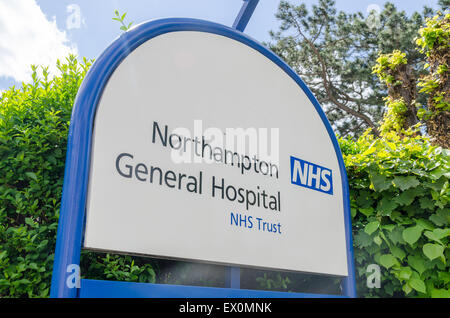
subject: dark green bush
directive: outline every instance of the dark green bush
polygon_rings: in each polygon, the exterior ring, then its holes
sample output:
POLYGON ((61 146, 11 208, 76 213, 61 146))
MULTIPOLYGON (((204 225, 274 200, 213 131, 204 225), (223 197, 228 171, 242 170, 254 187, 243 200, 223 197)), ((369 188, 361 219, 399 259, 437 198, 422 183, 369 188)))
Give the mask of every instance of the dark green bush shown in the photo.
MULTIPOLYGON (((72 107, 77 91, 92 62, 85 60, 80 65, 74 56, 70 56, 65 63, 57 62, 60 75, 50 79, 46 68, 42 68, 42 79, 38 75, 39 68, 33 66, 32 84, 23 84, 21 89, 11 88, 2 94, 0 101, 0 297, 47 297, 49 293, 63 180, 67 137, 72 107)), ((155 274, 151 266, 138 258, 134 259, 128 256, 102 255, 82 252, 82 262, 87 264, 83 274, 90 278, 153 282, 155 278, 155 274)))
POLYGON ((403 139, 394 132, 384 134, 382 138, 375 138, 367 133, 356 141, 341 139, 340 143, 348 173, 352 210, 354 247, 358 281, 359 296, 390 297, 416 296, 423 297, 450 297, 450 251, 449 247, 450 197, 450 150, 432 146, 428 138, 410 132, 403 139), (381 288, 366 288, 367 266, 371 264, 379 264, 382 270, 381 288))
MULTIPOLYGON (((432 146, 429 139, 411 131, 403 133, 405 138, 394 132, 383 133, 382 138, 376 138, 368 132, 356 140, 340 138, 339 142, 343 154, 349 181, 358 297, 450 297, 450 251, 449 247, 450 197, 450 150, 432 146), (380 288, 369 288, 367 283, 374 271, 367 271, 370 264, 378 265, 381 273, 380 288)), ((290 275, 268 274, 258 278, 261 287, 282 285, 285 291, 291 291, 296 283, 290 275)), ((327 283, 332 286, 332 282, 327 283)))
POLYGON ((23 84, 21 89, 11 88, 2 94, 0 102, 0 272, 0 297, 7 297, 43 297, 48 296, 51 276, 62 185, 68 128, 73 101, 79 86, 90 63, 78 64, 75 57, 67 59, 67 64, 57 64, 62 75, 49 80, 47 69, 42 69, 42 79, 38 78, 38 68, 33 66, 32 84, 23 84))

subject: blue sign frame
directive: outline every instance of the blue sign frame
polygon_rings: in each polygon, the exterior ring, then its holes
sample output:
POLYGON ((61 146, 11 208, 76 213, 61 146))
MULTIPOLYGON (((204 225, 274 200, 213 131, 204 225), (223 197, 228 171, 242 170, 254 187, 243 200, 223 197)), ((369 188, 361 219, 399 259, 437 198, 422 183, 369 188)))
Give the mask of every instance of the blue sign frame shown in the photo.
POLYGON ((230 288, 197 287, 88 280, 81 280, 81 286, 74 287, 66 282, 73 277, 73 265, 79 265, 85 225, 85 217, 93 127, 96 109, 104 89, 111 75, 121 62, 135 49, 150 39, 169 32, 188 31, 204 32, 224 36, 242 43, 256 50, 277 65, 297 83, 312 103, 323 122, 332 141, 338 160, 342 181, 345 227, 347 256, 348 276, 343 279, 343 297, 356 297, 356 292, 348 180, 341 152, 335 135, 320 105, 309 89, 296 73, 280 58, 258 42, 236 29, 215 23, 191 18, 168 18, 143 23, 124 33, 109 46, 94 63, 85 78, 78 92, 74 105, 69 132, 61 206, 50 295, 52 297, 74 298, 79 297, 191 297, 276 297, 341 297, 337 295, 325 295, 243 290, 239 289, 239 268, 230 267, 230 288))

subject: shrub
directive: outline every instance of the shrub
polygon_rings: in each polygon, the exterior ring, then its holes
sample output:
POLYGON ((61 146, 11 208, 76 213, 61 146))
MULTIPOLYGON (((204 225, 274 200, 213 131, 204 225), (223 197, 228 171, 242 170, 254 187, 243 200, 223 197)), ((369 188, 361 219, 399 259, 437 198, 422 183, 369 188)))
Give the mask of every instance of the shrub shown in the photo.
POLYGON ((355 141, 347 139, 339 139, 349 177, 355 259, 358 279, 358 292, 360 296, 390 297, 391 296, 450 297, 450 270, 448 262, 450 258, 449 240, 450 232, 449 224, 450 218, 449 202, 450 198, 449 180, 450 176, 450 151, 439 147, 432 146, 428 138, 417 135, 413 130, 409 130, 402 139, 394 132, 385 134, 382 138, 376 138, 368 132, 355 141), (380 264, 382 271, 381 289, 369 289, 366 284, 366 269, 369 264, 380 264))
POLYGON ((60 76, 50 79, 46 68, 42 69, 43 78, 39 80, 37 67, 32 66, 32 84, 23 84, 21 89, 11 88, 3 93, 0 102, 0 274, 0 297, 28 296, 33 297, 46 297, 49 291, 57 226, 64 169, 64 162, 68 129, 73 100, 89 65, 88 61, 80 65, 74 57, 70 57, 65 65, 58 62, 58 67, 61 72, 60 76))
MULTIPOLYGON (((49 293, 64 172, 64 164, 69 124, 73 102, 79 87, 92 62, 85 60, 80 64, 74 56, 70 56, 65 63, 57 63, 60 75, 50 79, 46 68, 42 68, 42 79, 38 75, 38 68, 33 66, 32 83, 23 85, 21 89, 11 88, 3 93, 0 99, 0 279, 0 297, 47 297, 49 293)), ((83 252, 82 261, 89 264, 83 274, 90 278, 154 282, 155 274, 151 266, 140 259, 127 256, 101 255, 83 252)))

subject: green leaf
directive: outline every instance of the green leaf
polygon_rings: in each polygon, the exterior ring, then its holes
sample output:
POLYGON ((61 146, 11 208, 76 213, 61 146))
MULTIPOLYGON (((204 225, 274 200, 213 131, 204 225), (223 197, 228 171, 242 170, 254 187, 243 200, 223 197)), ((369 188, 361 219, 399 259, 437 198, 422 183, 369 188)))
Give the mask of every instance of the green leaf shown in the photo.
POLYGON ((435 229, 434 228, 433 233, 437 239, 442 239, 446 237, 450 236, 450 228, 445 228, 447 229, 435 229))
POLYGON ((435 206, 435 204, 433 200, 427 197, 423 197, 419 199, 420 205, 421 208, 424 209, 434 210, 435 206))
POLYGON ((409 176, 405 177, 401 176, 396 176, 393 180, 393 184, 401 190, 404 191, 408 189, 413 187, 417 187, 420 183, 418 179, 414 176, 409 176))
POLYGON ((390 249, 392 254, 397 258, 401 260, 403 260, 405 258, 406 254, 402 249, 396 246, 391 246, 390 249))
POLYGON ((27 279, 19 279, 21 280, 14 281, 13 284, 17 286, 18 285, 22 284, 24 285, 28 285, 32 283, 27 279))
POLYGON ((428 243, 423 246, 423 253, 431 260, 433 260, 439 257, 443 257, 444 247, 438 244, 436 244, 428 243))
MULTIPOLYGON (((430 180, 430 182, 423 182, 422 184, 424 187, 432 189, 436 191, 440 191, 442 190, 444 186, 446 181, 445 178, 441 178, 435 181, 430 180)), ((418 188, 420 188, 419 186, 418 188)))
POLYGON ((450 290, 440 289, 433 289, 431 292, 431 297, 434 298, 450 298, 450 290))
POLYGON ((363 191, 360 191, 358 197, 356 198, 356 202, 360 208, 372 208, 372 205, 374 201, 372 197, 370 192, 365 190, 361 190, 363 191))
POLYGON ((444 272, 438 272, 438 276, 439 280, 440 280, 446 284, 450 283, 450 273, 444 272))
POLYGON ((432 231, 428 231, 424 232, 424 235, 428 237, 429 239, 437 242, 441 244, 443 244, 441 240, 442 239, 450 235, 450 229, 436 229, 432 231))
POLYGON ((429 231, 425 231, 424 234, 426 237, 433 241, 435 241, 441 244, 443 243, 440 240, 433 232, 429 231))
POLYGON ((409 280, 411 278, 412 272, 411 268, 409 267, 403 267, 400 271, 398 275, 398 277, 402 280, 409 280))
POLYGON ((410 206, 420 191, 422 191, 424 190, 419 188, 421 187, 415 187, 417 188, 409 189, 407 190, 402 192, 399 196, 395 197, 395 203, 396 201, 399 205, 410 206))
POLYGON ((418 225, 411 227, 407 228, 403 231, 402 236, 405 241, 411 245, 412 245, 417 242, 421 235, 423 230, 423 227, 422 227, 418 225))
POLYGON ((425 284, 422 280, 415 278, 411 278, 408 282, 408 283, 412 288, 421 293, 426 293, 426 288, 425 284))
POLYGON ((369 207, 367 208, 359 208, 359 212, 360 212, 366 216, 368 217, 372 215, 374 211, 373 207, 369 207))
POLYGON ((442 167, 439 167, 435 169, 429 174, 432 179, 437 180, 442 176, 447 174, 449 173, 448 170, 442 167))
POLYGON ((382 241, 380 237, 381 236, 375 236, 373 239, 373 240, 379 247, 382 243, 382 241))
POLYGON ((385 216, 389 216, 391 213, 391 212, 395 210, 398 205, 391 197, 385 196, 379 203, 377 207, 377 210, 381 212, 381 214, 385 216))
POLYGON ((355 245, 361 248, 365 248, 371 245, 372 243, 372 239, 370 235, 361 230, 355 236, 355 245))
POLYGON ((434 214, 429 217, 429 218, 432 222, 438 226, 442 226, 446 224, 446 219, 440 215, 436 214, 434 214))
POLYGON ((397 264, 398 264, 398 262, 394 256, 390 254, 384 254, 383 256, 382 254, 379 260, 381 265, 388 269, 393 266, 397 264))
POLYGON ((25 223, 29 225, 29 226, 33 228, 37 227, 37 224, 30 218, 25 218, 25 223))
POLYGON ((396 225, 392 224, 389 224, 381 226, 381 228, 386 230, 390 232, 392 232, 396 227, 396 225))
POLYGON ((37 177, 35 173, 31 172, 27 172, 24 174, 30 178, 36 181, 37 181, 37 177))
POLYGON ((376 231, 379 227, 380 225, 379 221, 375 221, 368 223, 365 227, 364 231, 368 234, 370 235, 376 231))
POLYGON ((430 231, 435 229, 435 227, 432 223, 427 220, 423 219, 417 219, 416 222, 416 224, 422 227, 427 230, 431 230, 430 231))
POLYGON ((396 227, 396 228, 392 230, 392 232, 387 233, 390 240, 393 244, 403 244, 405 243, 403 238, 402 236, 403 228, 401 227, 396 227))
POLYGON ((54 156, 49 156, 48 159, 49 162, 55 165, 57 164, 57 161, 54 156))
POLYGON ((388 189, 391 185, 392 184, 391 181, 384 176, 379 174, 374 174, 376 175, 370 175, 370 178, 375 191, 380 192, 388 189))
POLYGON ((371 154, 376 152, 377 148, 376 150, 376 147, 373 147, 373 144, 372 146, 367 149, 367 150, 362 153, 362 156, 367 156, 371 154))
POLYGON ((402 286, 402 289, 405 293, 407 296, 412 290, 412 289, 409 284, 406 284, 402 286))

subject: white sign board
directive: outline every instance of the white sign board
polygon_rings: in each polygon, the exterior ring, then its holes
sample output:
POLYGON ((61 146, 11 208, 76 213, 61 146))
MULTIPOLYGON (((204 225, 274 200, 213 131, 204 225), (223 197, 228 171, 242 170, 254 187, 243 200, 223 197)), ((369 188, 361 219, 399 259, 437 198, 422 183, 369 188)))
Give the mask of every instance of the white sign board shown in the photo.
POLYGON ((131 52, 113 72, 102 94, 96 113, 93 135, 84 248, 244 266, 348 276, 342 184, 337 155, 325 126, 314 106, 300 86, 280 67, 258 51, 229 37, 205 32, 178 31, 163 34, 150 39, 131 52), (256 133, 259 143, 255 153, 251 151, 253 143, 240 151, 225 140, 239 131, 250 139, 256 133), (272 149, 263 150, 267 142, 272 149))

